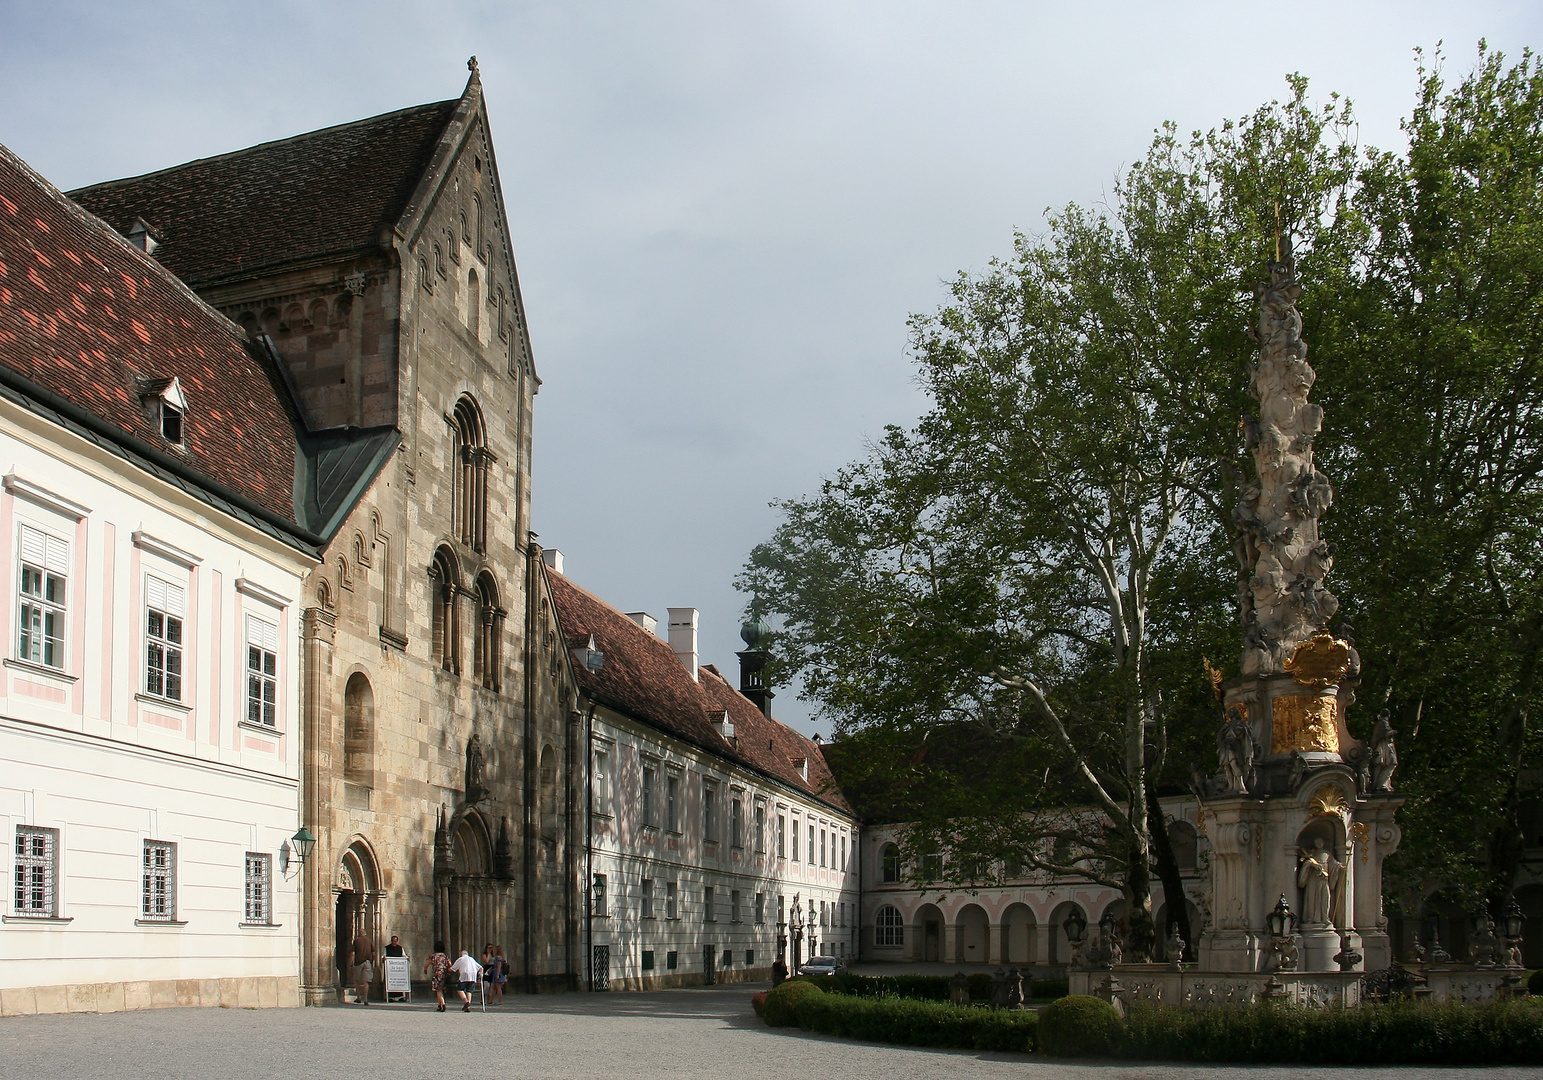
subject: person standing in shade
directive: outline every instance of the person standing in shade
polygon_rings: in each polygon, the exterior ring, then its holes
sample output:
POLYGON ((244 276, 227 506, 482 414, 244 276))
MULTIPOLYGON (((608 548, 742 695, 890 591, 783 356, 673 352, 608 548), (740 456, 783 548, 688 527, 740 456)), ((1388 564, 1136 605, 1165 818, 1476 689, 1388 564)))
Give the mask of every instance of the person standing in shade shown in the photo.
POLYGON ((437 1011, 445 1012, 444 990, 445 982, 451 968, 451 962, 445 952, 444 942, 435 942, 435 952, 427 960, 424 967, 425 974, 429 976, 431 988, 437 998, 437 1011))
POLYGON ((772 968, 772 983, 775 988, 788 978, 788 969, 786 964, 780 957, 774 961, 772 968))
POLYGON ((455 974, 458 981, 458 991, 463 1002, 463 1012, 470 1012, 471 995, 477 988, 483 969, 481 964, 463 949, 455 962, 451 965, 451 969, 455 974))
MULTIPOLYGON (((400 944, 399 936, 393 935, 384 950, 384 957, 388 959, 393 958, 406 958, 405 948, 400 944)), ((389 988, 390 982, 390 973, 388 969, 385 972, 387 987, 385 999, 388 1004, 393 1001, 393 996, 389 988)), ((397 999, 403 999, 404 995, 398 992, 397 999)), ((383 969, 389 966, 383 963, 383 969)))
POLYGON ((362 1005, 368 1005, 370 983, 374 981, 374 943, 361 926, 352 943, 350 960, 357 1002, 362 1005))

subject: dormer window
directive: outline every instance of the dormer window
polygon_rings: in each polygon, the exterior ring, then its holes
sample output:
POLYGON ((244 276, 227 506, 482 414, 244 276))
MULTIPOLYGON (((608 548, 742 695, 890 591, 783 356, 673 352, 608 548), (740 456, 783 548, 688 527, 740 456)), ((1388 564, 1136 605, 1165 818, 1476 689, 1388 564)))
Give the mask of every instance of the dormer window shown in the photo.
POLYGON ((147 385, 141 395, 152 415, 152 420, 158 424, 162 438, 175 446, 182 446, 185 438, 184 418, 188 410, 188 403, 177 378, 154 380, 147 385))
POLYGON ((147 254, 152 256, 160 242, 160 237, 152 227, 141 218, 136 217, 125 234, 129 242, 147 254))

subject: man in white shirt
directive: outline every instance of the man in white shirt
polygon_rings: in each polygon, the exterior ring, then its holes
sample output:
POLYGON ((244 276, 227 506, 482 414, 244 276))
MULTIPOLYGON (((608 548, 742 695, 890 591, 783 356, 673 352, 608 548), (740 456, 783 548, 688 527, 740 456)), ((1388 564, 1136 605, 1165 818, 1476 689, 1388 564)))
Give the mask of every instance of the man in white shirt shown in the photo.
POLYGON ((469 955, 466 950, 462 950, 458 959, 451 965, 451 969, 456 975, 458 982, 458 991, 463 1001, 463 1012, 470 1012, 471 995, 478 985, 483 969, 481 964, 469 955))

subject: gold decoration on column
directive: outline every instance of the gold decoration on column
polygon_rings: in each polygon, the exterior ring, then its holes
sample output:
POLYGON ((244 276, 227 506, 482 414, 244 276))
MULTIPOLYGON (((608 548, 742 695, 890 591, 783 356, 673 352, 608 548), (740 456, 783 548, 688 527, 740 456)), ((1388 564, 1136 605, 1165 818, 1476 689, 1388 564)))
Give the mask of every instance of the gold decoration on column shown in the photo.
POLYGON ((1323 689, 1337 684, 1343 679, 1349 668, 1350 648, 1348 643, 1338 639, 1330 632, 1321 630, 1296 646, 1291 656, 1284 661, 1284 668, 1299 685, 1316 689, 1323 689))
POLYGON ((1335 696, 1305 694, 1278 697, 1273 700, 1272 754, 1285 754, 1294 751, 1339 753, 1338 729, 1335 722, 1337 705, 1335 696))
POLYGON ((1343 793, 1338 786, 1331 784, 1324 784, 1317 789, 1309 799, 1309 812, 1307 820, 1324 816, 1345 816, 1348 812, 1348 806, 1343 793))

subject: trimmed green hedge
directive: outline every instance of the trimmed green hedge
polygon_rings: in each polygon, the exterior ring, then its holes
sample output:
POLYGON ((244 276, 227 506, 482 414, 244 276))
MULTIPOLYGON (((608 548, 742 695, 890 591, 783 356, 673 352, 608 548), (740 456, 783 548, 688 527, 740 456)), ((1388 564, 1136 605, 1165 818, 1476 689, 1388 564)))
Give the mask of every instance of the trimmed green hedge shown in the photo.
POLYGON ((1147 1060, 1327 1064, 1543 1064, 1543 1000, 1517 1000, 1471 1005, 1405 1002, 1349 1008, 1310 1008, 1283 1004, 1185 1009, 1137 1004, 1126 1018, 1120 1056, 1147 1060))
MULTIPOLYGON (((827 976, 796 976, 788 981, 810 982, 826 992, 866 998, 889 997, 946 1002, 950 1001, 951 977, 912 975, 888 976, 866 976, 843 974, 827 976)), ((1061 997, 1067 994, 1067 981, 1065 977, 1052 977, 1030 983, 1026 977, 1024 989, 1031 997, 1040 999, 1061 997)), ((991 976, 983 972, 969 976, 971 1001, 986 1001, 990 999, 992 987, 991 976)))
POLYGON ((798 1026, 825 1034, 905 1045, 979 1050, 1028 1052, 1034 1050, 1037 1014, 1026 1011, 995 1011, 894 997, 862 998, 839 994, 809 993, 799 998, 794 1008, 798 1026))
POLYGON ((1109 1002, 1087 995, 1073 995, 1058 999, 1046 1007, 1040 1015, 1037 1047, 1042 1052, 1057 1057, 1106 1056, 1118 1052, 1124 1040, 1125 1033, 1119 1012, 1109 1002))
POLYGON ((798 1023, 795 1012, 797 1004, 806 997, 825 997, 821 990, 810 982, 798 980, 787 980, 767 993, 760 1015, 769 1026, 780 1027, 794 1026, 798 1023))

